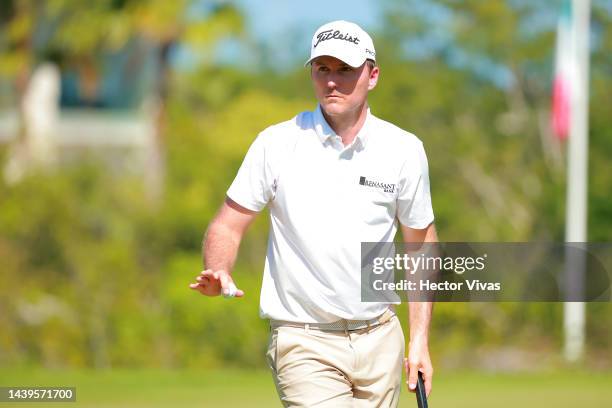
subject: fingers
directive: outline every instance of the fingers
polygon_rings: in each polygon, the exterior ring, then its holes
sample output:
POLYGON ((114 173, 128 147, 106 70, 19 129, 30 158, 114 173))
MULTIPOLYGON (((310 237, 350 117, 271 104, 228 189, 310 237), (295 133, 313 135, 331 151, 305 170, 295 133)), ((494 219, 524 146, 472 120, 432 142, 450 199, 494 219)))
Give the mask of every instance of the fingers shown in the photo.
POLYGON ((199 283, 193 283, 189 285, 190 289, 195 290, 199 292, 203 295, 211 296, 212 295, 207 292, 207 288, 201 284, 199 283))
POLYGON ((221 286, 221 294, 224 296, 231 297, 235 294, 235 290, 234 288, 230 288, 230 281, 228 276, 226 273, 216 272, 214 274, 215 278, 219 279, 221 286), (231 290, 234 289, 233 291, 231 290))
POLYGON ((426 395, 429 396, 431 392, 432 388, 433 368, 430 364, 426 364, 422 365, 417 362, 411 362, 408 358, 404 358, 404 366, 407 378, 408 387, 411 392, 415 392, 418 379, 418 372, 420 371, 423 376, 423 383, 424 381, 426 395))
POLYGON ((195 279, 196 283, 189 284, 190 289, 195 290, 199 292, 204 295, 211 296, 215 296, 219 294, 217 285, 213 277, 213 272, 210 270, 205 270, 200 273, 195 279))
POLYGON ((407 379, 407 383, 410 391, 415 392, 418 379, 418 364, 413 361, 411 362, 408 358, 404 358, 404 365, 406 373, 407 379))
POLYGON ((208 296, 217 296, 220 294, 227 298, 234 297, 244 297, 244 291, 237 288, 228 272, 222 270, 213 272, 210 268, 206 270, 201 272, 199 276, 196 277, 196 282, 189 285, 190 289, 199 291, 201 293, 208 296))
POLYGON ((234 283, 232 278, 227 272, 223 271, 218 271, 213 273, 213 276, 219 279, 221 287, 221 293, 224 297, 228 298, 235 297, 244 297, 244 291, 238 289, 234 283))
POLYGON ((431 366, 420 370, 423 372, 423 379, 427 396, 429 397, 430 394, 432 389, 433 368, 431 366))
POLYGON ((198 281, 198 283, 205 285, 210 284, 211 278, 207 276, 203 276, 201 275, 197 277, 196 276, 196 281, 198 281))
MULTIPOLYGON (((203 289, 207 289, 211 284, 210 275, 209 277, 208 271, 203 271, 200 275, 196 277, 196 283, 193 283, 189 285, 190 288, 196 290, 203 289)), ((203 294, 204 292, 200 290, 203 294)))

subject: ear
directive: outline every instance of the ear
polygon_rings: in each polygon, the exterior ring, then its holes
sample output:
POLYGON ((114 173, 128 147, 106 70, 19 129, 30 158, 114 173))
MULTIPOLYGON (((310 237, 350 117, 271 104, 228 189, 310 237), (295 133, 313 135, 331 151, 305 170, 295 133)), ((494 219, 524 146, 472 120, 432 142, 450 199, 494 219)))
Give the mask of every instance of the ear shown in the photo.
POLYGON ((380 71, 378 66, 376 66, 370 71, 369 75, 369 79, 368 90, 372 90, 376 87, 378 80, 380 71))

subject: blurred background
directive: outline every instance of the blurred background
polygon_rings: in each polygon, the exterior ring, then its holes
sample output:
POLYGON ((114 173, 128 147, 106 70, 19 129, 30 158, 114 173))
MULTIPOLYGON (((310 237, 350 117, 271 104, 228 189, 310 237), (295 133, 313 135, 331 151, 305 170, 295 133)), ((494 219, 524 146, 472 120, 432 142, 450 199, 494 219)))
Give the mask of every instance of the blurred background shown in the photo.
MULTIPOLYGON (((280 406, 264 358, 268 335, 268 325, 257 314, 268 227, 267 215, 261 215, 245 237, 233 276, 247 296, 233 301, 203 297, 187 288, 202 268, 200 249, 203 233, 220 205, 250 143, 265 127, 316 107, 306 61, 312 33, 321 23, 342 18, 361 24, 374 38, 382 77, 369 99, 374 114, 421 137, 428 155, 436 223, 441 241, 564 241, 567 139, 552 126, 551 113, 557 27, 563 0, 452 1, 441 0, 329 2, 165 0, 0 0, 0 386, 31 385, 77 386, 77 406, 280 406)), ((606 406, 612 398, 612 308, 609 303, 586 304, 586 347, 582 359, 570 364, 563 359, 563 305, 559 303, 437 303, 429 340, 436 374, 431 402, 437 406, 606 406)), ((612 1, 591 1, 588 180, 588 241, 612 241, 612 1)), ((403 392, 402 406, 416 406, 413 395, 403 392)))

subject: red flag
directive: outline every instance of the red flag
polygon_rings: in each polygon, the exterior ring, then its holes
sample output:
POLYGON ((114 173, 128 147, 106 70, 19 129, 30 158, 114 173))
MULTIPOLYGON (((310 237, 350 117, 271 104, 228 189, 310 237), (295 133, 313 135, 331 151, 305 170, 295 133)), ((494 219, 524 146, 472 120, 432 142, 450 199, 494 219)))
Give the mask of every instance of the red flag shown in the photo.
POLYGON ((576 71, 575 67, 574 38, 571 21, 572 15, 571 2, 566 0, 559 21, 557 31, 555 67, 555 73, 552 92, 552 110, 551 123, 554 134, 560 140, 564 140, 569 136, 572 98, 572 87, 575 82, 574 78, 576 71))

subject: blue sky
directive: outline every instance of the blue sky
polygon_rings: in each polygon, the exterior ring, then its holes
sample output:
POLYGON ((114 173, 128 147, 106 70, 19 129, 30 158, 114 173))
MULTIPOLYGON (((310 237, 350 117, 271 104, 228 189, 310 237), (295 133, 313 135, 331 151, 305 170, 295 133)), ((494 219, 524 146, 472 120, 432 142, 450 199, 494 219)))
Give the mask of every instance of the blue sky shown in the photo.
MULTIPOLYGON (((299 1, 263 0, 233 0, 229 2, 235 4, 246 16, 247 31, 250 40, 266 48, 269 54, 274 60, 274 65, 278 65, 281 69, 293 65, 298 61, 306 60, 309 50, 311 37, 317 27, 327 22, 341 19, 353 21, 369 32, 375 31, 381 24, 383 2, 360 0, 345 1, 323 0, 299 1)), ((242 60, 245 65, 262 63, 249 54, 249 49, 233 47, 230 43, 221 58, 226 61, 233 61, 242 60)))
MULTIPOLYGON (((359 0, 345 1, 323 0, 297 1, 265 0, 224 0, 239 9, 245 17, 245 38, 224 40, 218 45, 213 57, 217 63, 235 65, 239 65, 246 69, 260 67, 264 64, 278 70, 292 68, 306 60, 309 52, 311 38, 316 28, 327 22, 342 19, 355 22, 371 34, 381 27, 385 1, 359 0)), ((174 61, 185 69, 194 68, 199 64, 197 55, 187 48, 180 47, 175 50, 174 61)), ((189 13, 192 18, 206 14, 215 1, 207 0, 193 0, 193 6, 189 13)))
POLYGON ((381 13, 381 1, 363 0, 342 1, 326 0, 292 1, 270 0, 266 1, 258 0, 235 0, 232 1, 248 15, 248 23, 250 32, 261 40, 267 40, 292 28, 305 29, 313 32, 320 25, 329 21, 341 19, 352 21, 362 26, 366 31, 374 29, 380 21, 381 13))
MULTIPOLYGON (((373 36, 376 45, 376 32, 382 29, 384 14, 393 6, 420 17, 431 28, 426 35, 407 39, 402 47, 405 51, 404 57, 415 59, 425 59, 442 49, 451 49, 448 62, 453 66, 470 69, 491 80, 500 86, 507 87, 512 79, 507 67, 496 65, 484 55, 471 55, 453 45, 454 39, 448 23, 454 18, 447 9, 433 2, 422 0, 358 0, 346 1, 324 0, 296 1, 267 0, 224 0, 240 9, 245 15, 246 35, 240 41, 233 39, 225 40, 219 44, 213 57, 218 64, 240 65, 243 69, 254 69, 266 67, 281 71, 294 68, 308 57, 311 37, 317 27, 329 21, 341 19, 352 21, 360 25, 373 36)), ((549 30, 554 29, 557 17, 555 2, 561 5, 561 0, 542 3, 541 10, 525 21, 527 25, 520 28, 524 35, 529 35, 534 30, 549 30)), ((189 63, 191 55, 187 52, 179 54, 179 60, 189 63)), ((212 0, 194 0, 197 4, 210 5, 212 0)), ((526 3, 531 0, 505 0, 514 4, 526 3)), ((592 0, 598 4, 610 0, 592 0)))

